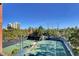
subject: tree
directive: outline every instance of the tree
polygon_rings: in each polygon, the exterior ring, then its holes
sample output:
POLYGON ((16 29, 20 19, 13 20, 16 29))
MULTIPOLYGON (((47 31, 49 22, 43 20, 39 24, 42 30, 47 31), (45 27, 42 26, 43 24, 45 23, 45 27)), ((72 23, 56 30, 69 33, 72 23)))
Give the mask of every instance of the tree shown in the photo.
POLYGON ((78 30, 73 33, 71 33, 71 37, 68 39, 72 42, 71 43, 74 47, 78 47, 79 45, 79 30, 78 30))
POLYGON ((33 33, 34 36, 39 36, 39 38, 42 34, 43 36, 44 30, 42 26, 38 26, 40 27, 36 29, 33 33))

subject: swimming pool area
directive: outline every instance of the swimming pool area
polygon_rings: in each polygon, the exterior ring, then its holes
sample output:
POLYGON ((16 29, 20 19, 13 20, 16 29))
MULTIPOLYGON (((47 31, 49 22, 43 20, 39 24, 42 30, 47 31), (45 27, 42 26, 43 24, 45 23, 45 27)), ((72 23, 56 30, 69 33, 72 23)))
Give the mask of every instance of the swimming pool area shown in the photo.
POLYGON ((55 41, 50 41, 46 40, 48 41, 42 41, 38 42, 37 47, 33 48, 37 51, 34 52, 36 52, 36 56, 42 56, 40 55, 47 56, 65 56, 69 55, 66 51, 61 42, 55 41))
POLYGON ((16 56, 72 56, 73 54, 73 53, 70 48, 71 47, 66 44, 68 43, 64 43, 63 40, 59 39, 55 40, 57 39, 54 39, 50 40, 43 40, 39 41, 27 40, 23 41, 23 43, 22 48, 19 42, 18 44, 12 46, 6 47, 4 50, 6 51, 7 48, 10 52, 9 48, 10 49, 14 48, 14 46, 20 49, 19 50, 15 55, 16 56))

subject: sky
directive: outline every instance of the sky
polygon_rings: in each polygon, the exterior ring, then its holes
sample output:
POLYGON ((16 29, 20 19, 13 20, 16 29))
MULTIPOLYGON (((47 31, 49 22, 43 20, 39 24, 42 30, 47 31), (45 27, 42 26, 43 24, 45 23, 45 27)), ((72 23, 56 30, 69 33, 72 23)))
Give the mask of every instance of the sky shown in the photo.
POLYGON ((57 27, 62 28, 71 27, 78 26, 79 28, 79 4, 73 3, 75 4, 71 3, 73 4, 68 3, 70 4, 64 3, 57 3, 59 4, 55 3, 35 3, 37 4, 33 3, 12 3, 14 4, 11 3, 7 4, 9 3, 5 3, 4 5, 3 3, 3 28, 6 28, 7 24, 10 23, 16 22, 20 23, 21 28, 25 29, 24 28, 34 27, 43 26, 45 28, 56 28, 57 27))

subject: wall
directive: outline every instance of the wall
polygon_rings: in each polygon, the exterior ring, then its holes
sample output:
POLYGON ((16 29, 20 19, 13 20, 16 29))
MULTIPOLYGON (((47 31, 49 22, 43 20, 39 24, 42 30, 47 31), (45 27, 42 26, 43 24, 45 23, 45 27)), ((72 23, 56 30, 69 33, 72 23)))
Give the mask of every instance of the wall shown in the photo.
POLYGON ((2 5, 0 3, 0 53, 2 53, 2 5))

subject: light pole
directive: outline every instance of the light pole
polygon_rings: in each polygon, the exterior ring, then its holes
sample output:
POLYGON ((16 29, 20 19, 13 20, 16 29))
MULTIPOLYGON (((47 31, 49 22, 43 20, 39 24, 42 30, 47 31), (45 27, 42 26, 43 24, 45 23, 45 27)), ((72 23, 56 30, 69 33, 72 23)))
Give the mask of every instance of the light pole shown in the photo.
POLYGON ((22 54, 23 48, 23 35, 21 35, 20 40, 20 49, 22 50, 20 50, 22 54))
POLYGON ((23 49, 23 35, 21 35, 21 49, 23 49))
POLYGON ((18 35, 20 42, 19 46, 20 44, 20 49, 17 55, 19 56, 23 56, 24 55, 23 52, 24 54, 23 45, 23 35, 18 35))
POLYGON ((20 55, 22 55, 23 47, 23 38, 22 40, 23 36, 21 35, 17 36, 19 37, 20 43, 20 55))

